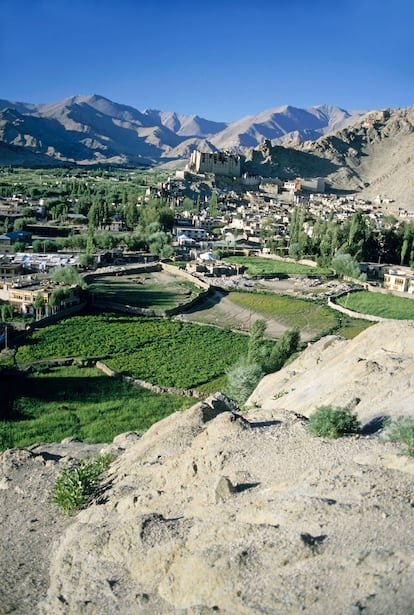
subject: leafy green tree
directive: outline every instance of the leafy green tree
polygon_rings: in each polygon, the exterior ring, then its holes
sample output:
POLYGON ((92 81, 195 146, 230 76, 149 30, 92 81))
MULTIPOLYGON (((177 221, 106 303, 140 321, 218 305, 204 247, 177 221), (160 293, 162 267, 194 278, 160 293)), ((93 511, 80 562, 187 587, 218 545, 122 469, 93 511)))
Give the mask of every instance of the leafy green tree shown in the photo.
POLYGON ((8 319, 14 318, 13 317, 14 310, 13 307, 10 303, 3 303, 1 306, 1 317, 3 322, 4 322, 8 319))
POLYGON ((247 359, 249 364, 255 364, 253 363, 261 364, 263 357, 263 352, 264 334, 266 330, 266 321, 259 319, 253 323, 249 339, 247 359))
POLYGON ((230 396, 240 403, 244 403, 257 385, 263 375, 281 369, 286 361, 292 354, 298 350, 300 342, 300 333, 297 329, 285 332, 277 342, 273 343, 264 339, 264 335, 266 328, 266 321, 258 319, 254 322, 250 336, 247 355, 240 358, 238 362, 227 371, 227 389, 230 396))
POLYGON ((138 233, 132 233, 124 236, 123 238, 127 248, 131 251, 143 250, 147 249, 147 245, 143 237, 138 233))
POLYGON ((120 241, 120 237, 108 232, 103 232, 94 236, 94 241, 97 248, 106 250, 110 250, 114 248, 118 245, 120 241))
POLYGON ((157 255, 161 258, 167 258, 171 257, 174 253, 174 249, 171 245, 171 236, 158 228, 149 233, 146 239, 149 251, 153 254, 157 255))
POLYGON ((15 219, 13 226, 13 230, 16 231, 21 231, 25 229, 28 224, 32 224, 36 222, 36 219, 32 217, 31 218, 25 217, 21 218, 19 218, 15 219))
POLYGON ((369 233, 369 230, 367 226, 366 218, 361 210, 358 210, 345 225, 345 231, 347 234, 345 243, 342 247, 342 251, 348 253, 358 261, 363 260, 363 255, 364 245, 369 233))
POLYGON ((217 192, 213 191, 210 198, 209 207, 209 211, 210 215, 214 217, 219 215, 218 200, 217 192))
POLYGON ((32 242, 32 244, 33 252, 42 253, 49 253, 53 252, 53 253, 57 252, 57 246, 55 242, 50 240, 43 240, 37 239, 32 242))
POLYGON ((174 225, 175 220, 173 211, 169 208, 163 208, 160 209, 158 213, 159 223, 161 227, 164 232, 171 232, 174 225))
POLYGON ((3 233, 7 233, 9 230, 10 222, 8 217, 6 217, 3 224, 2 231, 3 233))
POLYGON ((185 197, 183 201, 183 205, 182 206, 184 211, 194 211, 195 209, 195 205, 194 201, 190 198, 189 197, 185 197))
POLYGON ((62 287, 56 287, 52 292, 49 298, 49 305, 52 309, 52 313, 54 314, 60 309, 61 305, 64 300, 68 295, 68 290, 62 287))
POLYGON ((133 230, 136 226, 138 222, 139 218, 139 214, 137 205, 134 201, 125 205, 124 215, 124 219, 126 227, 130 230, 133 230))
POLYGON ((357 279, 360 279, 361 274, 358 262, 349 254, 345 254, 338 252, 331 262, 332 267, 340 278, 345 276, 357 279))
POLYGON ((40 320, 43 310, 45 306, 45 301, 43 295, 40 293, 38 293, 35 298, 34 304, 36 315, 36 320, 40 320))
POLYGON ((288 359, 296 352, 298 351, 300 343, 300 333, 298 329, 293 329, 285 332, 276 342, 273 346, 268 356, 263 359, 262 365, 265 372, 269 373, 280 370, 288 359))
POLYGON ((291 242, 289 246, 289 256, 294 259, 299 260, 303 254, 299 242, 291 242))
POLYGON ((410 222, 403 225, 402 238, 400 256, 400 265, 411 265, 412 261, 411 255, 414 250, 414 223, 410 222))
POLYGON ((84 278, 80 275, 78 271, 75 267, 68 265, 54 269, 52 277, 53 281, 69 286, 77 285, 83 288, 87 285, 86 284, 84 278))
POLYGON ((12 245, 12 249, 14 253, 23 252, 27 247, 26 243, 25 243, 21 241, 17 241, 12 245))
POLYGON ((86 239, 86 252, 88 255, 92 255, 95 251, 95 246, 96 248, 95 241, 94 227, 91 223, 88 228, 88 231, 86 239))
POLYGON ((86 253, 81 255, 80 256, 78 261, 80 266, 86 269, 90 269, 94 267, 95 263, 95 258, 93 254, 90 254, 86 253))
POLYGON ((274 241, 276 220, 273 216, 269 216, 271 217, 266 218, 261 225, 260 230, 260 235, 262 247, 270 248, 273 253, 274 251, 274 241))

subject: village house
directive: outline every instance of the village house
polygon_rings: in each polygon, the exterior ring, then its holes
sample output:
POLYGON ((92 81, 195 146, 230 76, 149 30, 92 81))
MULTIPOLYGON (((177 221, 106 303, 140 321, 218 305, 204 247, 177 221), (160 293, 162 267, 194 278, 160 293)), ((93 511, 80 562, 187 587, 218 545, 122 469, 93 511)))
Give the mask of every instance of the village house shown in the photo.
POLYGON ((366 274, 367 278, 370 283, 375 283, 391 291, 396 291, 409 294, 414 296, 414 273, 412 269, 408 267, 379 263, 372 263, 364 262, 359 264, 361 272, 366 274))
POLYGON ((11 304, 16 312, 20 314, 25 314, 34 315, 35 311, 35 303, 38 296, 42 297, 44 304, 43 315, 47 316, 51 315, 54 311, 58 311, 78 305, 81 301, 80 294, 80 286, 75 286, 65 287, 65 292, 59 300, 59 304, 52 307, 51 302, 52 293, 60 286, 46 281, 42 284, 38 282, 34 283, 31 279, 19 282, 4 282, 0 290, 0 299, 11 304))
POLYGON ((18 243, 30 244, 32 239, 32 233, 25 231, 12 231, 0 235, 0 253, 9 253, 13 251, 13 246, 18 243))
POLYGON ((412 294, 414 295, 414 273, 409 267, 393 267, 389 266, 384 268, 384 287, 387 289, 412 294))
POLYGON ((176 241, 181 245, 187 242, 190 243, 204 241, 208 238, 208 233, 207 229, 203 226, 196 226, 192 221, 186 220, 178 220, 173 227, 173 232, 175 236, 176 241))
POLYGON ((24 270, 22 262, 16 262, 12 259, 4 256, 0 258, 0 279, 3 280, 11 279, 22 274, 24 270))

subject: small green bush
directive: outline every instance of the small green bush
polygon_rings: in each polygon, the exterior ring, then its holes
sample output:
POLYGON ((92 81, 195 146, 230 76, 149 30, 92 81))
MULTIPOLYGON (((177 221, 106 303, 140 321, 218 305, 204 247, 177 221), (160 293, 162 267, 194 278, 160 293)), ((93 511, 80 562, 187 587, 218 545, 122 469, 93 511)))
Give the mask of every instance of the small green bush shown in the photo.
POLYGON ((94 458, 85 459, 72 468, 66 467, 56 480, 53 491, 53 500, 63 511, 68 516, 72 515, 87 502, 88 497, 92 494, 103 471, 107 469, 114 456, 109 454, 107 455, 99 455, 94 458))
POLYGON ((241 405, 245 403, 263 376, 263 372, 260 365, 256 363, 249 364, 247 357, 241 357, 237 363, 227 370, 227 383, 226 392, 231 398, 235 400, 241 405))
POLYGON ((386 433, 387 436, 390 441, 405 444, 407 448, 407 451, 410 456, 414 456, 414 419, 411 417, 400 417, 389 424, 386 433))
POLYGON ((360 424, 356 416, 348 409, 339 407, 335 408, 331 406, 321 406, 310 416, 308 424, 309 431, 314 435, 322 437, 335 438, 343 434, 352 433, 358 433, 360 428, 360 424))

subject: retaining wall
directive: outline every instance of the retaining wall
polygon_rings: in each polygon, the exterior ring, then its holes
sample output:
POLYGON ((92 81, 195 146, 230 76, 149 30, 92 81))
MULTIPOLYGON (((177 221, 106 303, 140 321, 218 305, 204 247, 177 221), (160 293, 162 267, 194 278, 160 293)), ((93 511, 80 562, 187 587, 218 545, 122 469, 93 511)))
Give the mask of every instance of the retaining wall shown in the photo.
MULTIPOLYGON (((356 312, 352 310, 346 308, 336 303, 334 298, 328 298, 328 306, 335 310, 354 318, 361 319, 374 322, 378 322, 386 320, 390 320, 385 318, 356 312)), ((337 297, 341 296, 343 295, 339 295, 337 297)), ((341 293, 346 294, 348 293, 341 293)))
POLYGON ((198 399, 203 399, 207 397, 207 394, 201 392, 194 389, 184 389, 172 387, 165 387, 160 385, 156 385, 140 379, 135 379, 129 376, 123 375, 111 369, 111 368, 101 361, 96 361, 95 366, 108 376, 114 378, 121 380, 150 391, 157 394, 168 394, 180 396, 192 397, 198 399))

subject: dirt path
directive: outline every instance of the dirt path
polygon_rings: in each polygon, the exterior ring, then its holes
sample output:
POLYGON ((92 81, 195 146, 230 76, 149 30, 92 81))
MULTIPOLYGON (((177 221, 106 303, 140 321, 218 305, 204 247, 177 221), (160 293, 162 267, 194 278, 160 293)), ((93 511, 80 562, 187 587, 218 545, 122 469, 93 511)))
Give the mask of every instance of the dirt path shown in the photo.
POLYGON ((217 290, 202 303, 185 312, 180 315, 181 319, 186 321, 203 323, 215 325, 222 327, 228 327, 249 333, 254 322, 259 319, 264 319, 267 323, 266 336, 273 339, 279 338, 288 328, 273 318, 252 311, 236 304, 231 301, 224 291, 217 290))

